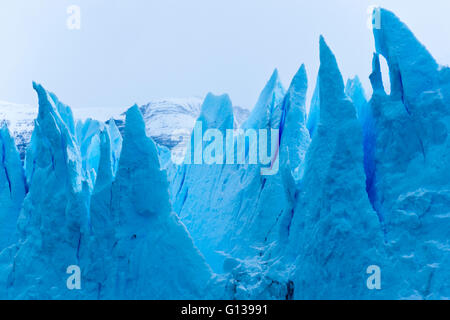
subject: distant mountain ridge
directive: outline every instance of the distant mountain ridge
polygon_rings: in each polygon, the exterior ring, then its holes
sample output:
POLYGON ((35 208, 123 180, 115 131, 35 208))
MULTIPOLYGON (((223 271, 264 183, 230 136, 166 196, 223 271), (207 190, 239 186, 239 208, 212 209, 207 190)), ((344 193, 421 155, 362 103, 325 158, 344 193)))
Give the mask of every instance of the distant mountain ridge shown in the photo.
POLYGON ((10 131, 13 136, 21 157, 23 161, 25 155, 25 151, 27 146, 30 141, 31 137, 34 127, 34 120, 37 115, 37 108, 30 105, 17 104, 1 101, 0 102, 0 122, 6 122, 10 131))
MULTIPOLYGON (((199 115, 203 99, 198 97, 192 97, 190 98, 170 98, 153 100, 146 104, 140 107, 147 129, 147 135, 153 138, 155 142, 170 149, 176 148, 176 153, 182 154, 188 138, 199 115)), ((29 105, 12 103, 0 101, 0 121, 6 121, 11 132, 14 138, 22 160, 25 158, 25 153, 27 145, 29 144, 34 127, 34 121, 37 116, 37 107, 29 105)), ((236 124, 238 126, 249 117, 250 111, 244 108, 235 106, 234 109, 236 124)), ((102 110, 98 107, 93 117, 97 120, 103 120, 109 118, 112 112, 106 108, 102 110)), ((123 132, 125 116, 125 112, 116 116, 112 116, 116 122, 120 130, 123 132)), ((83 120, 88 117, 83 116, 85 112, 79 112, 83 120)), ((77 113, 75 110, 75 118, 77 118, 77 113)))

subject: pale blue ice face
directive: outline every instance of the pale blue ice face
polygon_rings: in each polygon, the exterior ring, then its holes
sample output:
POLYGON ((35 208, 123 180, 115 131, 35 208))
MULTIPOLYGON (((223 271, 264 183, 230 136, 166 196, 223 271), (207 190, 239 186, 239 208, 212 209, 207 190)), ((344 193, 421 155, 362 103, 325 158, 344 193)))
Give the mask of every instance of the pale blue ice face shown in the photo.
MULTIPOLYGON (((220 141, 222 133, 235 127, 234 110, 228 95, 208 95, 199 110, 201 126, 195 127, 190 141, 194 164, 172 166, 166 155, 171 151, 155 142, 165 127, 157 126, 155 141, 145 131, 161 121, 152 114, 152 103, 141 109, 135 104, 126 113, 121 139, 118 126, 93 120, 76 121, 71 108, 37 82, 32 83, 39 101, 39 110, 23 166, 13 138, 0 117, 0 299, 402 299, 448 299, 450 295, 450 159, 450 67, 439 68, 433 56, 398 17, 386 9, 378 9, 381 25, 374 32, 376 49, 390 65, 391 95, 384 94, 379 56, 374 53, 371 80, 374 98, 367 103, 358 77, 346 82, 340 68, 352 70, 359 60, 346 60, 348 55, 365 60, 359 41, 339 29, 351 26, 334 21, 334 31, 329 25, 321 31, 341 41, 336 50, 320 37, 319 89, 307 123, 305 103, 307 76, 303 64, 286 91, 275 69, 250 115, 240 128, 258 130, 259 138, 226 139, 245 160, 220 165, 219 153, 224 149, 227 160, 235 158, 220 141), (261 136, 271 128, 271 159, 266 153, 268 141, 261 136)), ((163 41, 182 39, 174 46, 192 42, 197 51, 182 50, 162 59, 162 51, 144 51, 133 42, 143 38, 120 32, 123 24, 84 24, 84 7, 72 7, 66 36, 57 36, 66 17, 62 14, 56 21, 39 16, 49 34, 34 31, 32 42, 22 42, 37 63, 23 62, 34 78, 41 76, 71 98, 122 104, 119 98, 138 99, 133 92, 148 88, 131 86, 141 80, 134 72, 165 79, 156 72, 170 66, 178 72, 188 70, 177 66, 199 67, 190 76, 211 89, 220 82, 203 83, 201 69, 225 54, 214 46, 217 39, 232 53, 227 34, 218 38, 210 15, 202 18, 210 24, 211 41, 193 42, 196 38, 178 26, 178 36, 168 37, 165 28, 147 43, 161 45, 163 41), (160 64, 151 74, 138 58, 146 56, 149 62, 161 55, 160 64), (184 64, 184 54, 193 59, 198 51, 205 60, 201 67, 184 64), (73 52, 69 47, 66 37, 71 37, 73 52)), ((282 55, 268 55, 274 48, 288 57, 291 53, 286 28, 286 15, 262 16, 266 22, 282 22, 254 29, 264 31, 264 39, 250 38, 244 48, 253 48, 255 65, 272 65, 282 55)), ((250 66, 234 74, 233 86, 243 85, 250 66)), ((186 82, 187 89, 173 82, 169 90, 193 90, 197 82, 186 82)), ((135 18, 131 26, 137 27, 145 20, 135 18)), ((197 109, 189 105, 180 115, 197 109)), ((225 79, 210 71, 212 79, 225 79)), ((313 15, 321 23, 322 15, 313 15)), ((185 105, 175 105, 177 112, 185 105)))
POLYGON ((136 103, 145 103, 152 98, 169 97, 202 96, 211 91, 217 94, 228 93, 234 104, 252 108, 261 89, 275 67, 279 69, 282 82, 287 85, 301 64, 305 63, 311 85, 308 92, 308 102, 311 96, 318 68, 318 34, 323 34, 334 49, 344 78, 359 75, 365 88, 370 88, 367 77, 370 72, 374 38, 365 24, 368 18, 367 6, 377 4, 392 10, 401 17, 442 64, 450 64, 450 48, 447 40, 450 34, 450 21, 447 16, 450 6, 448 1, 429 1, 426 7, 421 0, 349 0, 345 1, 325 0, 317 1, 293 0, 229 0, 225 1, 195 0, 188 1, 172 0, 159 1, 151 0, 42 0, 38 1, 20 0, 7 0, 0 3, 0 100, 22 103, 37 104, 31 85, 32 80, 39 81, 55 92, 74 108, 87 107, 109 107, 124 108, 136 103), (81 30, 67 29, 67 7, 77 4, 81 10, 81 30))

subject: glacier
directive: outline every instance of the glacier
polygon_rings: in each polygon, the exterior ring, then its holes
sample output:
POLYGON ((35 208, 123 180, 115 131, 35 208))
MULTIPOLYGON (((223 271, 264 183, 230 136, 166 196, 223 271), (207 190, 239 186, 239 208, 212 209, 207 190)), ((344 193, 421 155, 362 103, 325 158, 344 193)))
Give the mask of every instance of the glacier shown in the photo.
POLYGON ((391 11, 379 8, 380 26, 374 29, 375 53, 366 59, 372 66, 370 78, 372 94, 368 96, 358 76, 344 80, 336 56, 322 35, 319 40, 319 69, 312 98, 307 104, 308 81, 305 64, 300 66, 288 87, 284 88, 277 68, 272 72, 251 113, 233 105, 230 95, 210 93, 201 99, 155 101, 141 107, 134 105, 121 115, 110 119, 76 118, 71 108, 40 84, 32 83, 38 98, 38 110, 35 114, 27 108, 21 121, 9 104, 0 104, 0 299, 369 299, 450 299, 450 136, 450 68, 439 64, 405 24, 391 11), (254 151, 264 147, 260 144, 254 145, 245 130, 276 132, 268 141, 279 140, 276 152, 271 154, 270 167, 278 160, 279 169, 266 176, 268 163, 250 162, 254 151), (68 281, 74 266, 80 270, 80 288, 71 288, 68 281), (243 140, 245 164, 238 162, 233 152, 243 140), (380 284, 370 286, 373 269, 381 273, 380 284), (389 74, 383 75, 380 65, 381 56, 388 62, 389 74), (25 122, 26 128, 21 139, 15 135, 25 122), (384 76, 389 76, 390 88, 384 88, 384 76), (218 161, 217 152, 225 154, 225 161, 218 161), (221 136, 227 136, 227 142, 216 141, 221 136), (228 139, 227 131, 237 134, 228 139), (182 163, 172 161, 184 156, 182 163))
MULTIPOLYGON (((171 209, 166 174, 160 168, 156 144, 146 135, 144 119, 136 105, 128 110, 123 142, 117 139, 118 127, 104 128, 99 132, 99 158, 94 190, 91 195, 89 185, 93 182, 83 166, 82 144, 75 138, 75 122, 66 108, 62 109, 56 97, 48 92, 41 85, 33 84, 39 98, 39 112, 30 148, 32 157, 28 190, 17 222, 20 240, 6 247, 0 254, 1 271, 0 296, 15 299, 110 299, 114 298, 131 299, 170 299, 214 297, 215 288, 206 290, 215 281, 211 270, 200 253, 194 246, 189 234, 171 209), (69 291, 66 286, 66 267, 75 265, 80 267, 86 280, 81 291, 69 291), (119 141, 121 152, 120 160, 116 170, 115 159, 119 141), (160 282, 155 281, 152 275, 166 273, 166 277, 159 277, 160 282), (151 198, 147 194, 149 186, 153 190, 151 198), (65 112, 61 117, 60 110, 65 112)), ((16 150, 16 164, 20 161, 16 150)))
MULTIPOLYGON (((281 184, 280 175, 263 177, 260 173, 261 167, 256 164, 236 164, 232 165, 224 163, 211 165, 205 164, 186 164, 179 167, 172 186, 172 195, 175 211, 186 225, 193 238, 195 243, 216 272, 222 272, 223 263, 231 254, 242 259, 259 253, 260 247, 264 245, 278 216, 282 216, 285 210, 287 200, 284 191, 278 191, 281 184), (283 197, 275 202, 279 194, 283 197), (277 216, 272 215, 276 210, 277 216)), ((262 92, 254 109, 242 127, 258 129, 268 128, 272 125, 278 128, 282 114, 282 104, 285 91, 275 70, 262 92)), ((233 115, 230 101, 228 96, 215 97, 209 94, 202 107, 202 112, 199 119, 203 124, 203 129, 212 128, 222 131, 233 128, 233 115)))
POLYGON ((372 195, 374 207, 382 218, 385 231, 388 264, 402 271, 392 275, 393 281, 392 294, 399 298, 424 299, 449 298, 449 286, 445 279, 449 273, 448 247, 449 243, 448 189, 449 173, 449 141, 448 133, 450 122, 449 114, 448 67, 440 67, 431 55, 404 23, 388 10, 381 9, 381 28, 374 31, 377 53, 374 57, 373 70, 371 77, 374 93, 370 101, 375 134, 372 157, 372 195), (379 69, 379 55, 383 56, 388 63, 391 86, 391 93, 387 96, 382 85, 382 75, 379 69))
POLYGON ((344 83, 334 56, 322 37, 320 43, 320 64, 319 75, 320 97, 320 114, 313 138, 305 160, 305 172, 301 184, 297 202, 288 232, 290 249, 295 258, 295 270, 293 274, 294 290, 294 298, 303 299, 338 299, 350 296, 356 298, 371 298, 373 292, 367 289, 363 273, 368 266, 376 264, 381 265, 380 251, 382 243, 382 231, 378 218, 369 201, 365 188, 365 176, 363 166, 362 129, 357 119, 355 106, 344 93, 344 83))
POLYGON ((201 254, 195 247, 187 231, 173 212, 169 201, 168 184, 165 172, 160 169, 157 149, 155 143, 146 136, 144 119, 136 105, 127 111, 122 151, 117 172, 113 180, 114 173, 111 155, 111 144, 108 131, 103 131, 101 142, 101 163, 98 182, 91 200, 92 234, 94 241, 90 250, 101 277, 96 277, 96 272, 92 272, 90 276, 93 282, 98 281, 98 297, 108 299, 116 298, 127 299, 199 299, 209 296, 208 286, 212 278, 212 273, 201 254), (97 260, 95 256, 99 254, 106 259, 97 260), (148 190, 153 190, 149 195, 148 190))
POLYGON ((19 154, 14 140, 6 123, 0 125, 0 248, 5 248, 14 243, 17 237, 16 224, 23 200, 27 192, 26 188, 25 177, 19 154))

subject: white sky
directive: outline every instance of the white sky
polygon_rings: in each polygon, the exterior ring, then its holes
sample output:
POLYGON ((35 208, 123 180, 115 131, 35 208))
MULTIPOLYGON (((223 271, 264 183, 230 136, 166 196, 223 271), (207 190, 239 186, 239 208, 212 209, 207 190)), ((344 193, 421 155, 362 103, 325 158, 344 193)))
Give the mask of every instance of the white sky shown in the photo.
POLYGON ((305 63, 309 75, 310 95, 314 87, 318 64, 318 38, 322 33, 337 57, 340 68, 345 78, 358 74, 368 90, 372 55, 374 49, 372 32, 366 27, 367 7, 374 3, 394 11, 414 32, 441 64, 450 64, 450 0, 188 0, 32 0, 1 0, 0 8, 0 100, 36 105, 36 99, 30 83, 35 80, 57 94, 62 101, 75 108, 89 107, 126 108, 136 102, 142 105, 153 98, 203 96, 210 91, 217 94, 229 93, 235 105, 252 108, 261 90, 274 68, 278 68, 286 88, 301 63, 305 63), (66 27, 67 7, 73 4, 81 7, 81 31, 70 30, 66 27))

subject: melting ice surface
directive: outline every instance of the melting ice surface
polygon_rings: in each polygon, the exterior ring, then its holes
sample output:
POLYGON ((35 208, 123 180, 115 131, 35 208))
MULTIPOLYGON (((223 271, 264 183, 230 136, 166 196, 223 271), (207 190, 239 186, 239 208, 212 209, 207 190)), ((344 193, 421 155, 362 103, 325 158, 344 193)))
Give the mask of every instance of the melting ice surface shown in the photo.
MULTIPOLYGON (((262 176, 260 165, 190 164, 175 165, 170 162, 170 151, 147 136, 145 120, 139 107, 133 106, 126 113, 122 134, 113 119, 105 123, 94 120, 75 121, 70 108, 39 84, 33 84, 39 100, 39 110, 23 163, 7 123, 0 123, 0 298, 19 299, 405 299, 450 299, 450 69, 439 65, 403 22, 390 11, 380 9, 380 29, 374 30, 376 50, 372 60, 373 70, 370 76, 374 94, 368 99, 357 76, 344 84, 337 59, 323 37, 320 38, 320 68, 308 115, 305 98, 308 87, 305 66, 301 66, 287 89, 282 85, 277 70, 272 74, 249 117, 240 127, 246 129, 278 129, 280 133, 279 172, 272 176, 262 176), (75 265, 80 268, 81 290, 69 290, 67 267, 75 265), (387 60, 391 87, 388 95, 385 90, 380 65, 380 54, 387 60), (376 289, 367 284, 371 265, 381 270, 381 283, 376 289)), ((242 121, 228 95, 208 94, 198 112, 204 130, 215 129, 224 132, 242 121)))

